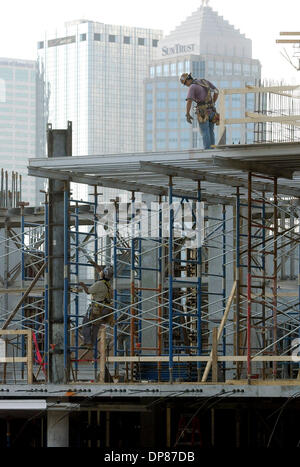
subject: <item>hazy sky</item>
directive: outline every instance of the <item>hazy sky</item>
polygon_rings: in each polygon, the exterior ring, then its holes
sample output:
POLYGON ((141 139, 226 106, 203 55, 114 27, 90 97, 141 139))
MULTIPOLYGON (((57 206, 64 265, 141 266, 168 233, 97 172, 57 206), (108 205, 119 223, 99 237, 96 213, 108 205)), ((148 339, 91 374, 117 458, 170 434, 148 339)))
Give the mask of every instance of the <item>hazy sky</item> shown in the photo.
MULTIPOLYGON (((0 57, 36 59, 36 42, 42 38, 44 30, 51 29, 61 25, 66 21, 82 18, 110 24, 118 24, 158 29, 162 29, 166 33, 172 30, 200 6, 201 0, 178 1, 170 0, 115 0, 111 1, 79 0, 5 0, 5 6, 1 4, 0 25, 0 57)), ((300 74, 287 63, 280 53, 283 47, 274 43, 280 31, 300 31, 300 0, 210 0, 210 6, 253 41, 253 58, 259 59, 263 66, 263 77, 278 80, 283 79, 288 82, 300 82, 300 74)), ((287 50, 292 54, 293 48, 288 45, 287 50)))

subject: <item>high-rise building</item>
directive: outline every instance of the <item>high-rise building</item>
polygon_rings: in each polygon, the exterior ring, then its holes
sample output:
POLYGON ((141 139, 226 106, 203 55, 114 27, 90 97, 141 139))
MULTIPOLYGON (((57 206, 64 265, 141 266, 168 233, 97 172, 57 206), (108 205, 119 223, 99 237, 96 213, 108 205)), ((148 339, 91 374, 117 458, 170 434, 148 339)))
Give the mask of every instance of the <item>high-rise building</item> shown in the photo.
POLYGON ((38 44, 38 54, 45 67, 46 81, 50 83, 50 96, 49 119, 54 128, 65 128, 67 120, 73 121, 73 155, 91 155, 143 151, 143 81, 148 75, 148 65, 153 58, 162 35, 161 31, 141 28, 110 25, 84 20, 65 23, 64 27, 53 32, 46 32, 44 38, 38 44))
POLYGON ((40 191, 43 182, 27 175, 28 158, 41 157, 45 154, 45 148, 47 113, 47 94, 44 81, 43 71, 38 65, 36 61, 0 58, 0 167, 11 172, 18 172, 22 177, 22 200, 33 206, 38 205, 42 198, 40 191))
MULTIPOLYGON (((170 149, 202 148, 202 139, 198 130, 196 117, 192 126, 187 123, 185 116, 187 89, 179 83, 179 77, 184 72, 192 73, 194 78, 206 78, 219 88, 238 88, 254 84, 260 79, 261 69, 259 61, 252 58, 252 42, 220 16, 209 6, 202 6, 159 43, 157 58, 149 66, 149 74, 144 84, 145 116, 144 150, 149 151, 156 151, 170 149)), ((226 96, 226 118, 239 118, 243 116, 245 109, 254 110, 254 94, 248 94, 247 97, 237 94, 226 96)), ((253 125, 249 124, 246 129, 244 125, 232 125, 227 128, 227 143, 239 143, 252 142, 254 133, 253 125)))

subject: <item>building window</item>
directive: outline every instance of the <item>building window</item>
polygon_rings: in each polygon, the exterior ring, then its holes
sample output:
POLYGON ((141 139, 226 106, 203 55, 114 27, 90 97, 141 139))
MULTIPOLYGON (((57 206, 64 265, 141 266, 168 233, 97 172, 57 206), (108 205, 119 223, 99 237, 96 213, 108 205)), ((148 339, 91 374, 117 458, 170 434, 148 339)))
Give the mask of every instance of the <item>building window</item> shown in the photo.
POLYGON ((26 70, 15 70, 15 80, 18 81, 28 81, 28 71, 26 70))
POLYGON ((99 33, 94 33, 94 40, 97 41, 101 41, 101 34, 99 33))
POLYGON ((159 40, 155 39, 153 39, 152 42, 152 46, 154 47, 158 47, 159 40))
POLYGON ((82 33, 84 34, 80 34, 80 41, 86 41, 86 35, 87 37, 86 33, 82 33))
POLYGON ((164 64, 163 67, 163 75, 165 76, 169 76, 169 64, 164 64))
POLYGON ((9 81, 13 81, 13 70, 9 68, 0 68, 0 79, 9 81))
POLYGON ((232 84, 232 88, 237 88, 241 87, 241 81, 233 81, 232 84))
POLYGON ((131 38, 128 36, 124 36, 124 42, 123 40, 124 44, 130 44, 131 42, 131 38))
POLYGON ((171 76, 176 76, 177 73, 176 68, 176 63, 172 63, 170 67, 171 72, 171 76))
POLYGON ((152 66, 150 68, 150 77, 154 77, 155 75, 155 68, 156 67, 152 66))
POLYGON ((41 41, 39 42, 38 43, 38 49, 43 49, 44 47, 44 43, 45 42, 41 41))
POLYGON ((161 76, 162 74, 162 67, 163 66, 160 65, 156 66, 156 74, 157 76, 161 76))
POLYGON ((241 65, 240 63, 235 63, 234 66, 234 74, 241 74, 242 70, 241 65))
POLYGON ((252 72, 253 74, 257 74, 259 70, 258 69, 258 65, 252 65, 252 72))
POLYGON ((220 81, 220 88, 228 88, 229 86, 229 82, 227 81, 220 81))
POLYGON ((138 38, 138 45, 143 46, 145 45, 145 39, 143 38, 138 38))
POLYGON ((207 69, 209 75, 214 74, 214 62, 212 61, 208 61, 207 64, 207 69))
POLYGON ((166 87, 166 83, 164 82, 160 82, 156 84, 157 89, 165 89, 166 87))
POLYGON ((223 75, 223 62, 218 62, 220 61, 216 62, 216 74, 219 75, 223 75))
POLYGON ((181 75, 184 71, 184 63, 182 62, 180 62, 177 64, 178 68, 178 74, 181 75))
POLYGON ((112 35, 110 34, 108 38, 109 42, 114 43, 116 42, 116 35, 112 35))
POLYGON ((232 63, 227 63, 229 62, 225 63, 225 74, 227 75, 231 75, 232 73, 232 63))
POLYGON ((241 95, 237 94, 233 94, 235 95, 232 95, 232 107, 235 107, 236 108, 241 106, 241 95))
POLYGON ((177 132, 171 132, 169 133, 168 144, 169 148, 173 149, 177 148, 178 144, 178 137, 177 132))
POLYGON ((243 67, 243 73, 248 76, 249 75, 251 74, 251 69, 249 64, 244 64, 243 67))
POLYGON ((152 92, 153 87, 152 83, 147 83, 146 88, 147 90, 151 90, 152 92))
POLYGON ((185 71, 186 73, 190 73, 191 72, 191 68, 190 61, 185 61, 185 71))

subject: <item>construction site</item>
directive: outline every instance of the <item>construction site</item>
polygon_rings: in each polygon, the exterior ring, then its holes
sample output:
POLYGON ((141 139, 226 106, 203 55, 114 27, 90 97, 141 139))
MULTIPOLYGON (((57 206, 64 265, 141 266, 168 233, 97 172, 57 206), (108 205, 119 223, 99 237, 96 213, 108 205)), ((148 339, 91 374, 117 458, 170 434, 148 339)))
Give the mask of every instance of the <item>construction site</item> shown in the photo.
POLYGON ((47 156, 28 159, 28 175, 45 180, 41 206, 29 206, 22 193, 22 176, 1 170, 0 200, 0 447, 79 447, 112 449, 153 448, 170 450, 229 447, 300 447, 298 420, 300 405, 300 105, 300 87, 261 82, 244 88, 220 89, 218 108, 220 115, 217 146, 209 150, 190 149, 72 157, 72 121, 61 129, 47 128, 47 156), (108 267, 111 271, 110 284, 111 297, 105 305, 106 314, 86 320, 87 310, 96 303, 88 290, 108 267), (236 93, 245 100, 249 94, 253 96, 253 110, 238 118, 226 118, 226 104, 236 93), (247 125, 253 125, 253 144, 227 144, 227 127, 238 125, 247 132, 247 125), (88 197, 77 199, 77 186, 86 186, 88 197), (113 189, 117 196, 107 202, 106 189, 113 189), (87 332, 93 333, 93 338, 87 345, 85 337, 87 332))

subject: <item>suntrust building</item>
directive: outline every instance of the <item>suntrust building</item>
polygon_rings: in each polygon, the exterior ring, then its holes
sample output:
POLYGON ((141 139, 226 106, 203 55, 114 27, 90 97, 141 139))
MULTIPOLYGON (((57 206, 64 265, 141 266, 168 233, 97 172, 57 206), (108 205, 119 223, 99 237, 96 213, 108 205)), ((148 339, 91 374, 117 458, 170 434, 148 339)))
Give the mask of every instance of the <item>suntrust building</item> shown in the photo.
MULTIPOLYGON (((159 43, 157 58, 150 64, 148 77, 145 81, 145 121, 144 150, 153 151, 175 149, 202 148, 202 141, 195 118, 193 127, 186 122, 185 114, 187 89, 179 83, 179 76, 184 72, 191 72, 195 78, 205 78, 209 80, 219 88, 236 88, 257 83, 261 75, 261 67, 259 61, 252 58, 252 42, 231 25, 208 6, 202 6, 159 43)), ((227 118, 239 118, 243 116, 245 109, 254 111, 254 95, 243 96, 239 95, 227 96, 226 105, 227 118)), ((246 125, 233 125, 227 129, 227 143, 251 143, 254 138, 254 131, 253 124, 246 125)))

